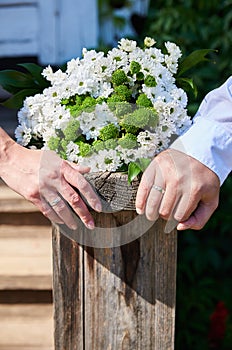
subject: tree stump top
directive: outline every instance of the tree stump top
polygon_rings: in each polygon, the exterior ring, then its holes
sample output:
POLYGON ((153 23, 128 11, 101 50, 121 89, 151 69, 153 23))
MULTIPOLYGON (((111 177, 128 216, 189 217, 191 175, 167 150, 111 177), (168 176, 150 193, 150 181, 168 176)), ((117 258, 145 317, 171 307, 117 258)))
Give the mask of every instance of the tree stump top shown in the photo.
POLYGON ((89 173, 84 176, 91 184, 100 197, 102 202, 103 210, 104 212, 108 212, 124 210, 135 210, 135 201, 138 188, 139 184, 139 178, 135 178, 132 183, 128 183, 128 176, 126 173, 118 172, 99 172, 95 173, 89 173))

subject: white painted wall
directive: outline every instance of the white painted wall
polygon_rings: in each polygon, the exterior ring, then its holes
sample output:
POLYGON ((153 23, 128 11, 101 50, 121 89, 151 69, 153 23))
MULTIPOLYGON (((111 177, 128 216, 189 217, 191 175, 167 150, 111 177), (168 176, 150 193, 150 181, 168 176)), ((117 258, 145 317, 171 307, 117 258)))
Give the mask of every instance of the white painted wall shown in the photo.
POLYGON ((98 25, 97 0, 56 0, 0 0, 0 57, 27 56, 37 56, 41 64, 61 64, 73 57, 80 56, 82 47, 96 47, 98 42, 98 25))
POLYGON ((115 11, 115 15, 124 17, 126 21, 124 28, 116 28, 113 24, 112 17, 107 17, 100 24, 98 18, 98 0, 0 0, 0 57, 37 56, 41 64, 61 64, 74 57, 80 56, 83 47, 90 48, 94 48, 98 46, 100 37, 103 44, 112 46, 117 44, 117 40, 123 37, 132 36, 135 34, 129 20, 131 13, 146 14, 148 9, 149 0, 130 0, 131 6, 115 11))

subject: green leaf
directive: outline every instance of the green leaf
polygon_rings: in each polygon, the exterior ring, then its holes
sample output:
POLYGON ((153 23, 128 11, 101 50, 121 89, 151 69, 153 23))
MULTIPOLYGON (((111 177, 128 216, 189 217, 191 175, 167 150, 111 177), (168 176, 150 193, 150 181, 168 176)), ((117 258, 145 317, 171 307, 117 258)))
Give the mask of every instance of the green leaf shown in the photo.
POLYGON ((48 86, 49 86, 49 82, 42 76, 43 67, 40 66, 34 63, 25 63, 21 64, 18 64, 18 66, 20 66, 26 69, 31 75, 32 76, 34 81, 39 85, 41 89, 43 89, 48 86))
POLYGON ((2 103, 3 106, 8 108, 17 109, 21 108, 23 106, 23 102, 26 97, 28 96, 32 96, 38 93, 38 89, 24 89, 22 90, 21 90, 17 93, 11 97, 6 101, 2 103))
POLYGON ((21 88, 28 88, 34 86, 35 84, 31 76, 32 75, 25 74, 21 72, 19 72, 15 70, 2 70, 4 71, 0 71, 0 85, 6 90, 7 87, 10 86, 21 88))
POLYGON ((138 176, 141 172, 142 171, 140 167, 137 163, 133 162, 131 162, 128 167, 128 182, 130 183, 134 180, 136 176, 138 176))
POLYGON ((199 63, 205 61, 209 61, 209 59, 205 56, 210 52, 215 51, 217 50, 211 49, 203 49, 199 50, 196 50, 194 51, 189 55, 181 62, 180 63, 178 72, 177 77, 181 76, 184 73, 195 66, 199 63))
POLYGON ((195 99, 197 96, 197 88, 194 82, 191 78, 177 78, 176 81, 178 86, 182 88, 186 91, 192 91, 194 95, 195 99))
MULTIPOLYGON (((11 94, 15 94, 21 90, 21 88, 12 86, 10 85, 5 84, 4 89, 6 91, 10 93, 11 94)), ((0 84, 1 86, 1 82, 0 84)))
POLYGON ((139 166, 142 172, 144 172, 146 168, 147 168, 151 161, 151 159, 147 158, 140 158, 139 161, 139 166))

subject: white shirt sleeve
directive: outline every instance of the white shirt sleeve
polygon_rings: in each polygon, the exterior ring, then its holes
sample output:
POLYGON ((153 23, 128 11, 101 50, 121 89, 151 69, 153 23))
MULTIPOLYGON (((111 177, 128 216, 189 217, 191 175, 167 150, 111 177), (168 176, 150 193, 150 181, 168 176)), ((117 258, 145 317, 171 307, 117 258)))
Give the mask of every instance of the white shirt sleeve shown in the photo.
POLYGON ((178 150, 187 154, 198 160, 212 170, 218 175, 221 185, 232 170, 232 75, 223 85, 207 94, 200 106, 198 111, 193 119, 193 124, 184 134, 179 137, 171 144, 170 148, 178 150))

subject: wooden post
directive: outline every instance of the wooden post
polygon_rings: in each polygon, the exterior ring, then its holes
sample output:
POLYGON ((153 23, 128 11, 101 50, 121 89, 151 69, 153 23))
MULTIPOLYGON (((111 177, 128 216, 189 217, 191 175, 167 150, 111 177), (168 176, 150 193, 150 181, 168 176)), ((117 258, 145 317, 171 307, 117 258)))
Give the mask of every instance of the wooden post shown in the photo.
MULTIPOLYGON (((55 317, 55 350, 174 350, 175 303, 176 281, 176 260, 177 240, 176 229, 168 234, 164 233, 165 221, 159 220, 137 239, 117 247, 107 248, 98 248, 83 246, 63 235, 57 227, 53 228, 54 295, 55 317)), ((109 213, 94 214, 96 225, 108 228, 109 234, 112 226, 122 226, 136 218, 136 213, 132 210, 122 210, 117 212, 109 213)), ((84 236, 89 233, 80 220, 78 230, 84 236)), ((143 232, 144 228, 144 220, 136 223, 136 229, 143 232)))

